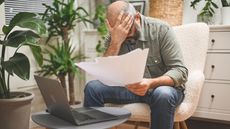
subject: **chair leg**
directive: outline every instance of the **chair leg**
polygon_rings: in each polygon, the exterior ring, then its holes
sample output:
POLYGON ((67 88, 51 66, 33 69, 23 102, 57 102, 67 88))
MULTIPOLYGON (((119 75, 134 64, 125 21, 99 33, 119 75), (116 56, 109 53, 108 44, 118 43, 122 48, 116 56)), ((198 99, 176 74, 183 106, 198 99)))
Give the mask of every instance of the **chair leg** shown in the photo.
POLYGON ((180 127, 179 122, 174 122, 174 129, 180 129, 180 127))
POLYGON ((185 121, 180 121, 182 122, 178 122, 180 123, 180 127, 183 129, 188 129, 185 121))
POLYGON ((140 123, 141 122, 137 122, 136 120, 134 129, 138 129, 138 127, 140 123))

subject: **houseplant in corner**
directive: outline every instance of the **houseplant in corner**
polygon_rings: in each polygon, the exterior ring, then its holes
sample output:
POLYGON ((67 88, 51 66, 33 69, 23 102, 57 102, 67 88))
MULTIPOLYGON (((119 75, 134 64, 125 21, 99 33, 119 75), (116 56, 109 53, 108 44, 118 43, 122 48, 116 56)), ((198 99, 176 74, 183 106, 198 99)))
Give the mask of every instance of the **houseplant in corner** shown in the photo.
POLYGON ((45 49, 43 51, 44 57, 44 63, 41 68, 38 72, 43 76, 48 76, 55 75, 60 81, 67 95, 67 89, 69 89, 69 104, 75 104, 74 84, 74 80, 75 76, 79 71, 75 64, 78 60, 79 61, 85 57, 79 52, 81 51, 76 52, 74 45, 76 46, 76 44, 72 44, 72 35, 75 25, 80 22, 86 23, 84 22, 91 22, 87 19, 88 15, 85 9, 81 7, 75 8, 75 4, 76 0, 70 0, 66 1, 62 0, 54 0, 51 6, 44 4, 46 11, 42 14, 44 22, 47 23, 48 27, 49 36, 47 40, 47 45, 45 45, 45 49), (57 38, 55 44, 51 44, 49 41, 53 38, 57 38), (68 85, 65 83, 68 76, 68 85))
POLYGON ((101 55, 103 52, 104 54, 105 48, 103 45, 106 39, 106 36, 108 36, 108 30, 106 24, 106 16, 105 11, 106 13, 106 9, 105 5, 101 5, 103 4, 97 6, 95 15, 93 20, 94 22, 94 26, 97 30, 101 38, 100 40, 99 38, 98 44, 96 46, 96 50, 98 53, 98 55, 101 55))
POLYGON ((213 24, 213 17, 215 13, 215 9, 219 8, 218 7, 217 4, 213 2, 215 0, 193 0, 192 2, 191 0, 191 4, 190 6, 194 8, 192 9, 196 9, 197 4, 202 1, 206 2, 205 3, 204 6, 199 14, 198 13, 197 20, 199 22, 204 22, 208 24, 213 24))
POLYGON ((222 9, 222 24, 228 24, 229 26, 230 22, 230 1, 228 0, 221 0, 223 6, 222 9))
MULTIPOLYGON (((46 30, 44 23, 38 18, 36 14, 26 12, 22 12, 15 15, 12 19, 9 24, 2 27, 2 31, 4 34, 4 39, 0 40, 1 49, 0 64, 0 115, 1 113, 0 122, 0 129, 28 129, 29 127, 30 112, 31 102, 33 98, 33 94, 25 92, 16 92, 18 91, 12 92, 10 89, 10 76, 17 76, 24 80, 29 80, 30 66, 29 61, 26 55, 17 51, 24 46, 28 46, 35 51, 41 51, 40 47, 36 44, 40 36, 38 35, 45 34, 46 30), (10 58, 6 57, 6 53, 8 48, 15 50, 14 53, 7 53, 10 58), (16 27, 20 27, 24 29, 16 29, 16 27)), ((41 58, 37 55, 34 55, 35 59, 41 58)), ((1 0, 0 3, 1 4, 5 1, 1 0)))

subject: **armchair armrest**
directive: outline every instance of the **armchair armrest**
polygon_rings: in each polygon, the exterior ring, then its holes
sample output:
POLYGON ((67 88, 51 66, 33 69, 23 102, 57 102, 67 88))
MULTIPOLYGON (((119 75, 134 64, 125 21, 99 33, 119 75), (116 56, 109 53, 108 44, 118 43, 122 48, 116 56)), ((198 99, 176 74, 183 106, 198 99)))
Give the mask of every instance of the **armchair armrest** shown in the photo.
POLYGON ((189 73, 188 80, 186 84, 186 88, 184 92, 185 93, 185 97, 183 101, 178 107, 175 114, 175 121, 185 120, 186 119, 190 117, 194 112, 195 111, 198 104, 201 92, 204 82, 205 78, 203 72, 203 71, 198 70, 194 70, 189 73))

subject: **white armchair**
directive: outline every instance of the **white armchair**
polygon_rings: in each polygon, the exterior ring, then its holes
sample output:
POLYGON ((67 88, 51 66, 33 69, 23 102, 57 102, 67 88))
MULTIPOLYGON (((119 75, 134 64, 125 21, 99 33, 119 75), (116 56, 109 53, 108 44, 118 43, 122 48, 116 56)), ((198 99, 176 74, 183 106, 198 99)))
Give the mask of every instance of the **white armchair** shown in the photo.
MULTIPOLYGON (((182 26, 173 27, 180 45, 183 54, 185 65, 188 68, 189 72, 188 80, 186 84, 185 95, 185 97, 183 101, 178 107, 175 114, 174 127, 176 129, 180 129, 180 127, 183 129, 187 129, 187 127, 184 121, 189 118, 193 114, 197 107, 201 91, 204 81, 204 75, 203 73, 205 64, 206 56, 208 45, 209 32, 209 28, 206 24, 202 23, 192 23, 194 24, 180 25, 182 26)), ((119 105, 131 111, 132 115, 131 116, 130 121, 136 121, 137 123, 142 122, 150 122, 150 109, 148 105, 141 103, 132 103, 134 104, 119 105)), ((135 128, 138 128, 138 125, 136 125, 135 128)))

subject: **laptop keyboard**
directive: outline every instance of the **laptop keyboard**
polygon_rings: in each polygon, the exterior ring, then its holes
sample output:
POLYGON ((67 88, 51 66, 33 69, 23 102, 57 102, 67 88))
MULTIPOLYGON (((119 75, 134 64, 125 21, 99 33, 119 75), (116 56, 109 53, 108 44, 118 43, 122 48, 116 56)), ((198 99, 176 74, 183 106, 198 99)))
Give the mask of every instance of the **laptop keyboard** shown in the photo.
POLYGON ((86 114, 78 112, 79 111, 75 111, 73 110, 72 112, 74 116, 74 118, 78 120, 79 121, 83 121, 95 119, 95 118, 92 117, 86 114))

